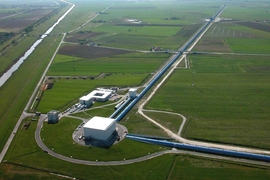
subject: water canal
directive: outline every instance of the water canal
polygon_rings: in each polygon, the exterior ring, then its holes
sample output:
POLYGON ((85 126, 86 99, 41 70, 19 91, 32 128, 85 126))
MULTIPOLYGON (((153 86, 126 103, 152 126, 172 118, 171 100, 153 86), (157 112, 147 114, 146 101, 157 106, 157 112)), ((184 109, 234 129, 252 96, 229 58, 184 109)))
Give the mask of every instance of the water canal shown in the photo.
MULTIPOLYGON (((12 75, 20 66, 34 51, 39 44, 50 34, 53 30, 68 14, 75 6, 74 4, 70 4, 72 5, 57 21, 41 36, 42 37, 33 43, 33 44, 24 54, 11 68, 0 77, 0 87, 4 86, 3 85, 12 75)), ((68 3, 69 2, 63 1, 64 2, 68 3)))

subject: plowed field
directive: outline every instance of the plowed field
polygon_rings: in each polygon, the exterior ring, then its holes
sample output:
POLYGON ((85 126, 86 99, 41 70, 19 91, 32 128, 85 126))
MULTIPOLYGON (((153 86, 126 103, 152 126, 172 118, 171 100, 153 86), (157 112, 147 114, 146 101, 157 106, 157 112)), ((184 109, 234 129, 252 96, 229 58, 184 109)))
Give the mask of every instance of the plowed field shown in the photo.
POLYGON ((52 12, 52 10, 48 9, 33 9, 35 10, 31 10, 17 16, 11 17, 13 18, 8 18, 0 19, 0 29, 3 29, 7 31, 8 32, 17 32, 21 30, 34 23, 45 16, 52 12))
POLYGON ((77 46, 66 46, 60 49, 59 54, 71 56, 75 55, 74 56, 88 59, 95 58, 106 57, 115 55, 126 54, 131 52, 131 51, 115 49, 106 48, 100 47, 84 46, 80 45, 75 45, 77 46))

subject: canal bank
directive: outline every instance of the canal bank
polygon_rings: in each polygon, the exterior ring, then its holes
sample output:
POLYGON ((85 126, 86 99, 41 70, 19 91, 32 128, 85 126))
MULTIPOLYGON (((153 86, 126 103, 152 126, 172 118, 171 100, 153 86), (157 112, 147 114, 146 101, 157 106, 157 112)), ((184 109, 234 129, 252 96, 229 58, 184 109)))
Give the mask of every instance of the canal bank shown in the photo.
MULTIPOLYGON (((21 65, 34 51, 41 42, 50 34, 53 30, 68 14, 75 6, 74 4, 70 4, 72 5, 71 8, 68 9, 53 25, 41 36, 42 37, 33 43, 33 44, 15 64, 0 77, 0 89, 12 75, 21 65)), ((63 1, 63 2, 69 3, 65 1, 63 1)))

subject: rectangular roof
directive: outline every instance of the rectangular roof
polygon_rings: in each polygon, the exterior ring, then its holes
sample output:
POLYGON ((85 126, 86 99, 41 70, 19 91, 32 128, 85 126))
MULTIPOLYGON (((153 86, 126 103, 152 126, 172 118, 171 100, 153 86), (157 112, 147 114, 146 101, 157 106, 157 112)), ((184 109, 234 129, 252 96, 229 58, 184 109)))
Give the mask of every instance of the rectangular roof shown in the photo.
POLYGON ((115 119, 100 117, 96 116, 91 119, 82 127, 87 128, 88 128, 100 130, 105 130, 109 128, 107 127, 110 127, 114 122, 115 124, 115 119))
POLYGON ((87 95, 80 98, 80 100, 89 100, 93 98, 99 98, 104 99, 108 97, 108 96, 113 92, 109 90, 105 90, 101 89, 102 90, 95 90, 93 91, 87 95))

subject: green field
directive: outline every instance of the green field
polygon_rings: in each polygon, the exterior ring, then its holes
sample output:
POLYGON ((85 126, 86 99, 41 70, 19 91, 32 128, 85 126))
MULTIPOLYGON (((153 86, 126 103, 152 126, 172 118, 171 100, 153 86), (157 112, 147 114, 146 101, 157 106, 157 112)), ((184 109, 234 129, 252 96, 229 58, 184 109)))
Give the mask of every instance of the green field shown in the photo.
POLYGON ((253 54, 251 53, 265 54, 269 54, 270 44, 270 39, 241 39, 241 40, 234 38, 235 39, 229 38, 225 40, 229 47, 231 47, 232 51, 236 53, 248 53, 246 52, 253 54))
POLYGON ((60 122, 55 125, 44 124, 41 136, 48 148, 53 148, 55 152, 63 155, 69 157, 71 156, 76 159, 81 159, 93 161, 99 160, 100 161, 113 161, 127 159, 131 159, 147 155, 147 153, 154 153, 160 150, 159 146, 152 145, 148 144, 142 144, 132 140, 126 139, 117 144, 112 146, 108 149, 95 147, 82 146, 75 143, 71 137, 71 135, 75 130, 81 123, 83 121, 74 119, 67 118, 63 118, 60 122), (103 155, 106 154, 106 156, 103 155))
MULTIPOLYGON (((27 170, 31 175, 31 170, 38 170, 41 174, 43 173, 48 176, 48 172, 58 173, 80 179, 86 179, 90 176, 99 179, 103 179, 113 174, 116 177, 125 179, 128 176, 132 178, 137 176, 142 177, 145 172, 155 172, 154 174, 145 176, 148 177, 157 177, 163 179, 168 172, 171 162, 173 156, 163 156, 143 163, 144 169, 144 172, 134 172, 133 169, 139 168, 142 164, 142 163, 138 163, 122 166, 107 166, 103 167, 79 165, 62 161, 52 157, 42 151, 35 142, 34 133, 36 125, 36 121, 31 121, 31 124, 27 130, 23 129, 19 130, 18 134, 14 140, 9 152, 6 156, 5 159, 7 163, 14 163, 22 167, 27 168, 27 170), (161 160, 168 163, 158 165, 157 164, 153 170, 153 165, 161 160), (82 173, 87 169, 89 170, 85 173, 82 173), (159 170, 163 169, 163 171, 159 170)), ((53 145, 55 151, 61 151, 69 152, 74 157, 83 157, 87 159, 98 160, 123 159, 145 154, 146 155, 150 152, 160 149, 159 146, 149 145, 129 140, 125 140, 111 149, 92 148, 75 145, 70 138, 69 132, 73 131, 74 129, 80 122, 68 118, 55 125, 44 125, 42 133, 42 138, 49 138, 44 140, 49 147, 53 145), (63 140, 66 136, 70 141, 63 140), (67 143, 66 146, 62 146, 62 143, 67 143), (125 153, 128 157, 124 157, 125 153), (52 138, 53 141, 48 140, 52 138), (124 146, 130 147, 128 149, 124 146), (103 153, 107 154, 105 157, 103 153), (70 148, 64 148, 68 146, 70 148)), ((2 175, 0 177, 4 177, 4 173, 0 171, 2 175)), ((23 178, 26 175, 20 174, 23 178)), ((57 175, 53 178, 57 179, 57 175)), ((4 167, 6 164, 2 164, 4 167)), ((49 180, 52 177, 48 177, 49 180)))
MULTIPOLYGON (((113 176, 116 179, 135 179, 139 177, 141 179, 177 179, 181 178, 202 179, 227 179, 229 173, 231 179, 248 179, 250 178, 269 179, 270 175, 269 169, 264 167, 248 165, 224 161, 179 154, 164 155, 144 162, 127 165, 111 166, 89 166, 74 164, 62 161, 52 157, 42 151, 35 142, 34 133, 36 125, 36 121, 32 121, 28 129, 20 129, 17 134, 5 158, 6 163, 1 164, 0 169, 1 179, 27 179, 31 178, 36 179, 63 179, 50 173, 51 172, 80 179, 87 179, 90 177, 97 179, 106 179, 113 176), (135 169, 142 169, 139 171, 133 169, 135 169)), ((146 155, 150 151, 165 149, 158 146, 141 143, 128 140, 124 140, 111 151, 105 149, 95 148, 81 147, 74 149, 77 145, 72 143, 71 136, 66 132, 71 130, 78 125, 77 120, 65 119, 57 125, 51 125, 45 124, 43 132, 43 138, 51 138, 43 140, 50 146, 54 143, 59 143, 53 145, 55 151, 68 151, 73 156, 80 151, 80 156, 84 156, 89 155, 85 158, 98 158, 98 160, 105 158, 120 158, 127 151, 131 151, 130 155, 134 156, 145 153, 146 155), (92 157, 99 154, 104 151, 107 151, 96 157, 92 157), (67 143, 65 148, 60 144, 67 143), (61 139, 67 137, 68 141, 61 139), (111 153, 114 150, 115 154, 111 153), (62 126, 60 129, 58 126, 62 126), (123 147, 128 146, 128 148, 123 147)))
POLYGON ((132 54, 113 56, 101 58, 91 58, 87 59, 69 56, 57 55, 55 59, 48 72, 48 76, 96 76, 102 73, 107 73, 126 74, 124 73, 133 74, 137 74, 150 73, 160 66, 163 62, 169 55, 165 54, 143 53, 130 53, 132 54))
POLYGON ((244 20, 249 21, 260 20, 264 20, 269 18, 269 12, 268 14, 269 6, 269 2, 265 1, 259 1, 255 3, 246 3, 242 1, 237 1, 239 2, 233 2, 232 4, 228 3, 227 6, 228 6, 222 14, 221 17, 227 18, 231 18, 235 20, 244 20))
POLYGON ((218 6, 214 7, 210 7, 201 2, 188 2, 166 1, 160 1, 158 2, 124 3, 118 3, 113 5, 106 13, 102 14, 95 19, 97 21, 102 20, 111 23, 117 23, 121 22, 124 18, 139 19, 144 23, 159 24, 184 24, 197 23, 198 21, 202 21, 202 19, 208 18, 212 15, 218 10, 220 3, 210 2, 213 4, 218 6), (173 20, 166 20, 166 18, 171 18, 173 17, 177 18, 173 20))
POLYGON ((40 103, 37 109, 39 111, 46 113, 53 109, 57 109, 63 111, 70 106, 78 102, 80 97, 87 94, 96 88, 99 87, 131 86, 137 85, 145 79, 149 74, 141 73, 143 74, 111 74, 108 76, 103 77, 99 79, 94 80, 88 79, 56 79, 54 83, 53 88, 45 91, 43 95, 40 103), (76 84, 76 86, 73 85, 76 84))
POLYGON ((121 55, 103 58, 87 59, 75 58, 68 56, 59 55, 55 58, 54 62, 48 71, 48 75, 57 76, 74 76, 76 77, 56 77, 51 81, 54 83, 53 88, 44 92, 42 99, 37 109, 37 110, 45 113, 53 109, 59 109, 63 110, 79 99, 84 94, 88 93, 97 87, 133 86, 137 86, 144 82, 145 79, 161 65, 168 56, 168 54, 140 53, 133 53, 131 54, 121 55), (104 76, 93 79, 87 77, 88 76, 97 76, 102 73, 106 74, 104 76), (80 78, 76 76, 81 76, 82 76, 87 78, 80 78), (73 67, 74 64, 75 70, 73 67))
POLYGON ((193 139, 250 146, 269 149, 270 145, 267 137, 270 135, 267 127, 269 127, 269 114, 268 110, 270 106, 269 102, 270 98, 269 90, 269 70, 270 64, 268 57, 234 56, 219 55, 219 56, 194 55, 189 57, 191 64, 191 70, 180 70, 176 71, 169 81, 159 91, 147 106, 147 108, 171 111, 180 113, 186 116, 190 121, 188 128, 183 134, 186 138, 193 139), (191 87, 192 81, 192 71, 196 71, 194 77, 195 87, 191 87))
POLYGON ((39 49, 32 54, 29 58, 12 76, 5 84, 5 85, 0 88, 0 96, 2 100, 0 102, 0 107, 1 105, 0 112, 1 116, 0 121, 0 139, 1 137, 0 145, 0 149, 2 149, 6 141, 22 112, 32 92, 44 70, 47 65, 49 59, 52 55, 60 40, 60 37, 50 38, 44 40, 39 49), (52 47, 44 51, 43 47, 48 47, 52 47), (52 45, 50 41, 53 41, 56 40, 52 45), (38 61, 35 59, 39 59, 38 61))
POLYGON ((141 36, 139 35, 148 36, 172 36, 176 34, 181 28, 181 25, 180 27, 170 26, 146 26, 127 26, 129 25, 124 26, 106 25, 101 25, 103 26, 99 26, 93 29, 93 31, 99 32, 114 33, 118 33, 132 35, 136 35, 141 36))

